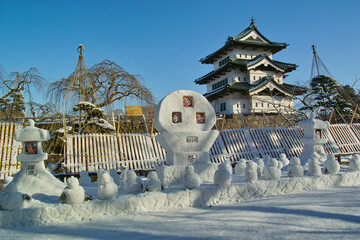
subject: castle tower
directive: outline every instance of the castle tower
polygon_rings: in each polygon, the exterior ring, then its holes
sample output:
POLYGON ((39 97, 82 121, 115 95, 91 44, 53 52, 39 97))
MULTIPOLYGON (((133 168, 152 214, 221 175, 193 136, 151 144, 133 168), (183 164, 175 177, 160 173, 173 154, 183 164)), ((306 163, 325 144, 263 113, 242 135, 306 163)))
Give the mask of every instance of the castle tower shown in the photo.
POLYGON ((273 60, 273 55, 286 48, 289 44, 283 43, 273 42, 262 35, 255 25, 254 19, 251 19, 251 25, 235 37, 228 37, 224 46, 199 61, 204 64, 213 64, 214 70, 207 74, 195 80, 196 84, 207 86, 207 91, 204 95, 212 105, 218 114, 235 114, 240 113, 244 114, 257 113, 277 113, 280 111, 286 113, 292 113, 294 106, 293 96, 302 94, 306 92, 306 88, 301 87, 284 83, 284 80, 288 73, 296 69, 298 65, 273 60))

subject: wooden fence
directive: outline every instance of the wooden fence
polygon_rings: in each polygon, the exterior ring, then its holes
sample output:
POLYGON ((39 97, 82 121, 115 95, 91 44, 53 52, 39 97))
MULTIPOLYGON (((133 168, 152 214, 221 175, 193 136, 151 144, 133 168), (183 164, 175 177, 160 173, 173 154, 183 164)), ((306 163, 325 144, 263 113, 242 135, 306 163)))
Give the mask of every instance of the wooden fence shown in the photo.
MULTIPOLYGON (((63 165, 68 173, 77 173, 83 170, 94 172, 101 168, 109 169, 114 168, 118 169, 123 166, 137 170, 147 170, 154 169, 156 165, 161 165, 165 163, 166 154, 164 149, 158 143, 155 138, 151 138, 148 134, 121 134, 117 136, 113 134, 89 134, 87 135, 68 135, 65 151, 65 157, 63 165)), ((297 127, 291 128, 281 128, 229 129, 221 131, 218 137, 210 149, 210 160, 215 163, 223 162, 226 158, 232 161, 238 161, 242 158, 251 159, 268 155, 274 158, 279 158, 280 154, 284 153, 289 157, 299 156, 303 148, 301 141, 303 134, 303 130, 297 127)), ((349 154, 360 153, 360 124, 332 124, 327 131, 323 131, 323 136, 329 141, 323 145, 325 153, 340 154, 349 154)), ((16 162, 16 156, 21 150, 21 144, 13 140, 14 130, 22 127, 22 124, 1 124, 1 167, 0 178, 4 178, 4 176, 13 174, 19 170, 21 165, 16 162)))
POLYGON ((154 169, 156 165, 160 165, 164 164, 165 152, 156 140, 145 134, 123 134, 118 137, 112 134, 89 134, 87 135, 68 135, 67 139, 66 156, 64 165, 67 169, 67 172, 74 173, 84 170, 92 172, 101 168, 110 169, 114 168, 119 170, 122 166, 137 170, 143 170, 154 169))
POLYGON ((0 123, 1 132, 0 139, 0 179, 4 179, 6 176, 11 175, 19 171, 21 167, 21 163, 17 163, 16 156, 22 151, 22 144, 14 140, 14 133, 16 129, 21 129, 23 125, 15 123, 0 123))

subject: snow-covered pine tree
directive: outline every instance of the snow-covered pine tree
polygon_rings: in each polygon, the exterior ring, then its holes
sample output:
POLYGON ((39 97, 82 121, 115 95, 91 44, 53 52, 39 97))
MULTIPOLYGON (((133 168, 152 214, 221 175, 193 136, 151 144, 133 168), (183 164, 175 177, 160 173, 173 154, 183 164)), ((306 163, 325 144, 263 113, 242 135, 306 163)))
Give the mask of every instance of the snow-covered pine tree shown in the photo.
POLYGON ((75 105, 73 109, 76 112, 81 110, 84 115, 84 122, 79 132, 95 132, 99 133, 99 132, 103 133, 106 132, 113 131, 116 129, 105 119, 105 115, 104 110, 98 107, 94 104, 90 102, 82 101, 75 105))

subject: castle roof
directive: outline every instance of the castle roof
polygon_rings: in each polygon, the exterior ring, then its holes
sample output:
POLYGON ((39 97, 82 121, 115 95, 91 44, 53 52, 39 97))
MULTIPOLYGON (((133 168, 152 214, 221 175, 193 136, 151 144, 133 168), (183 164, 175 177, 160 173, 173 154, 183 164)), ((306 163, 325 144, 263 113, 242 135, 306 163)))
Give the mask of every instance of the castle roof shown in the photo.
POLYGON ((270 59, 266 54, 262 54, 250 60, 240 59, 231 60, 222 66, 199 78, 194 81, 197 84, 206 84, 220 76, 232 71, 234 69, 238 69, 241 71, 247 71, 252 69, 265 70, 273 70, 285 73, 293 71, 297 68, 297 64, 286 63, 270 59))
POLYGON ((289 84, 279 84, 273 80, 270 76, 262 78, 257 84, 250 84, 246 82, 233 82, 213 91, 209 93, 203 94, 209 101, 213 100, 238 92, 242 95, 246 95, 248 96, 265 94, 267 95, 271 94, 272 95, 283 95, 287 96, 300 95, 304 93, 308 90, 307 88, 289 84))
POLYGON ((284 43, 273 42, 268 39, 263 35, 260 32, 255 25, 251 22, 250 26, 236 36, 234 37, 229 37, 225 43, 221 48, 207 56, 201 59, 200 58, 200 62, 204 64, 210 64, 214 63, 217 59, 221 58, 229 52, 238 47, 244 48, 249 47, 255 49, 260 48, 264 51, 270 50, 274 54, 280 51, 288 46, 288 44, 284 43))

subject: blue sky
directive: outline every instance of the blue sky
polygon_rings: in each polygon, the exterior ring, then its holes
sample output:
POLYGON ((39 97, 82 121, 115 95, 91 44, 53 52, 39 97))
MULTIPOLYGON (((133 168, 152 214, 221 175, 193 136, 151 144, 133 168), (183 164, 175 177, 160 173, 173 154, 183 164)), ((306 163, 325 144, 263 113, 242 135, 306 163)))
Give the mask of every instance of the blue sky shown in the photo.
POLYGON ((35 66, 49 82, 68 76, 74 71, 78 58, 77 47, 80 42, 85 46, 85 62, 89 68, 93 65, 105 59, 113 61, 132 74, 142 75, 145 84, 159 100, 175 90, 184 89, 205 93, 205 86, 196 85, 192 82, 212 70, 212 66, 200 64, 199 59, 222 47, 228 36, 235 36, 248 26, 252 15, 259 30, 271 41, 288 43, 289 47, 274 56, 274 59, 299 65, 298 69, 290 74, 286 81, 288 83, 309 82, 312 60, 311 44, 315 44, 320 57, 334 77, 342 84, 353 84, 356 78, 360 78, 360 33, 358 28, 360 21, 360 1, 355 0, 299 1, 288 1, 193 0, 112 1, 108 0, 96 1, 48 1, 34 0, 30 1, 0 0, 0 64, 9 73, 15 71, 23 72, 35 66))

